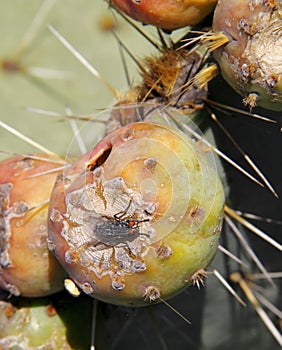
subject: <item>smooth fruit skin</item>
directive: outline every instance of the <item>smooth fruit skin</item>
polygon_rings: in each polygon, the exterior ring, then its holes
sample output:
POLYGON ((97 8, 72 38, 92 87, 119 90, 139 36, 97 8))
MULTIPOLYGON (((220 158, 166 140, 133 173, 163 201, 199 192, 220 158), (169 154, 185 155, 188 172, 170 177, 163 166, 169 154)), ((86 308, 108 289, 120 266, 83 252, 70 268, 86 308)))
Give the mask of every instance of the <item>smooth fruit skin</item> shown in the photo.
POLYGON ((192 276, 199 270, 205 268, 212 260, 216 253, 221 226, 224 198, 222 185, 215 170, 210 164, 200 146, 177 130, 158 124, 146 122, 132 124, 114 131, 101 140, 91 152, 80 159, 63 176, 58 178, 52 193, 49 210, 49 235, 50 247, 70 276, 83 291, 93 297, 109 303, 132 306, 146 305, 151 301, 160 301, 160 297, 167 299, 179 293, 193 282, 192 276))
POLYGON ((148 0, 112 0, 112 3, 118 8, 129 16, 139 21, 144 24, 149 24, 168 30, 172 30, 197 24, 203 20, 214 8, 218 0, 184 0, 180 1, 176 0, 156 0, 152 1, 148 0))
POLYGON ((256 1, 246 0, 221 0, 216 7, 214 14, 213 27, 213 32, 221 32, 227 35, 229 42, 215 51, 214 55, 220 67, 222 75, 227 82, 244 98, 243 102, 251 108, 258 105, 268 109, 282 111, 282 32, 281 28, 282 24, 282 6, 279 1, 261 0, 256 1))
POLYGON ((61 165, 49 156, 36 154, 28 156, 17 155, 0 162, 0 237, 1 241, 0 254, 0 287, 15 295, 21 295, 31 297, 36 297, 48 295, 63 289, 63 281, 65 273, 56 259, 47 248, 47 224, 48 202, 54 182, 59 172, 55 170, 61 165))

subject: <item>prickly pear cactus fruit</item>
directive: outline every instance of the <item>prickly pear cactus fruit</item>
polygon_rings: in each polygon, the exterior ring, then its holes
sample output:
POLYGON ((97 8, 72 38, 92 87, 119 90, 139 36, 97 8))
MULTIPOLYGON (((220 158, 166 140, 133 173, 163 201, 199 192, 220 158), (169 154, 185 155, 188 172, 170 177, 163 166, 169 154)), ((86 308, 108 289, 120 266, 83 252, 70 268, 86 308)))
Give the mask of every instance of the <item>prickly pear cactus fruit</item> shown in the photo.
POLYGON ((63 289, 63 280, 65 273, 55 258, 49 251, 47 245, 47 222, 48 204, 51 191, 62 164, 57 158, 40 154, 34 154, 25 156, 17 155, 0 162, 0 239, 1 243, 0 250, 0 287, 8 291, 12 294, 33 297, 48 295, 63 289))
POLYGON ((50 247, 74 281, 83 291, 91 296, 110 303, 136 306, 145 305, 151 301, 160 301, 171 297, 199 279, 203 270, 211 261, 216 253, 221 226, 224 197, 222 185, 216 171, 199 145, 178 131, 160 124, 145 122, 131 124, 114 131, 101 140, 90 153, 81 158, 57 180, 50 200, 49 217, 49 235, 50 247))
POLYGON ((221 0, 218 4, 214 13, 213 28, 214 32, 223 32, 229 39, 228 43, 215 51, 215 57, 219 64, 223 77, 238 93, 244 97, 244 103, 252 108, 258 105, 270 109, 280 111, 282 110, 282 12, 281 1, 259 0, 260 1, 242 0, 221 0))
POLYGON ((87 300, 80 298, 74 306, 72 301, 69 296, 59 294, 54 300, 50 298, 38 298, 34 299, 20 298, 11 302, 0 300, 0 348, 4 350, 56 350, 60 349, 65 350, 80 350, 89 349, 90 345, 90 340, 89 336, 91 324, 91 303, 87 300), (82 326, 82 320, 86 323, 82 326))
POLYGON ((162 1, 158 0, 153 1, 143 0, 139 1, 123 0, 112 0, 111 3, 131 17, 145 24, 151 24, 160 28, 171 30, 197 24, 203 20, 215 7, 217 0, 188 0, 180 1, 168 0, 162 1))

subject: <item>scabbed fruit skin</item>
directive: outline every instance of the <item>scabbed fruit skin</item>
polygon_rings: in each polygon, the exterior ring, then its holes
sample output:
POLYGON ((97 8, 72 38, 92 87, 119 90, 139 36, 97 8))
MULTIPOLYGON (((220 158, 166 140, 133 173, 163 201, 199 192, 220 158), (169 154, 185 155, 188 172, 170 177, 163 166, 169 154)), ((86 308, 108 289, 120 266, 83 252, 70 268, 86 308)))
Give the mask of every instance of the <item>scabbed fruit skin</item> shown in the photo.
POLYGON ((151 301, 159 301, 176 295, 193 282, 196 273, 206 267, 211 261, 216 253, 221 226, 224 197, 221 181, 199 145, 178 131, 163 125, 147 122, 131 124, 113 131, 100 141, 91 152, 80 159, 57 180, 52 193, 49 210, 49 237, 50 247, 76 284, 88 295, 109 303, 132 306, 146 305, 151 301))
POLYGON ((61 166, 54 159, 45 155, 34 154, 29 156, 17 155, 2 161, 0 165, 0 239, 1 243, 0 250, 0 287, 15 295, 21 295, 31 297, 45 296, 56 292, 62 289, 65 273, 56 259, 49 251, 47 245, 47 226, 48 202, 58 171, 48 172, 61 166))
POLYGON ((216 7, 214 14, 213 27, 213 31, 218 32, 222 32, 227 35, 229 39, 229 43, 215 51, 215 57, 220 66, 223 77, 238 93, 244 97, 244 103, 252 108, 257 105, 270 109, 281 111, 282 107, 282 7, 281 1, 260 0, 256 1, 250 0, 221 0, 216 7))
POLYGON ((112 0, 112 3, 118 8, 132 18, 141 22, 144 24, 150 24, 166 30, 172 30, 188 26, 195 25, 202 21, 214 8, 218 0, 185 0, 181 1, 171 0, 156 0, 152 1, 148 0, 112 0))

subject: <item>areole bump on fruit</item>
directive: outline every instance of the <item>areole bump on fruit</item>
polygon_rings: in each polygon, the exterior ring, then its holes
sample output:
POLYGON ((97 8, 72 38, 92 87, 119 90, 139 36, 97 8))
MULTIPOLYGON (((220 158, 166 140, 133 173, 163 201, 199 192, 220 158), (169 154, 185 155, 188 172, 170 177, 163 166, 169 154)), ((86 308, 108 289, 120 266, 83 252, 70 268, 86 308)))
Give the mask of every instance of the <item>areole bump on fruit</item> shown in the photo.
POLYGON ((51 198, 49 212, 49 238, 50 248, 74 281, 84 292, 98 299, 115 304, 132 305, 144 305, 149 301, 159 301, 177 294, 193 282, 192 276, 199 270, 204 269, 211 261, 216 253, 221 225, 224 197, 223 189, 216 171, 208 161, 205 153, 198 144, 178 131, 161 124, 140 121, 118 129, 109 134, 96 145, 92 151, 81 158, 57 180, 51 198))

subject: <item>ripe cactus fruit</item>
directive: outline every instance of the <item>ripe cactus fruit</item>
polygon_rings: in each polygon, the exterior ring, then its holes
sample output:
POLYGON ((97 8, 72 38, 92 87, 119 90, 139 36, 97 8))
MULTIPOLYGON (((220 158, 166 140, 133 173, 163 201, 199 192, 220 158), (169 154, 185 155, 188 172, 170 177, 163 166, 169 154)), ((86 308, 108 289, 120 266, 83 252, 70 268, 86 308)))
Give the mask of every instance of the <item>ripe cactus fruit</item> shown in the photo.
POLYGON ((145 24, 151 24, 163 29, 172 30, 197 24, 203 20, 215 7, 217 0, 186 0, 182 1, 168 0, 163 1, 159 0, 150 1, 146 0, 112 0, 111 2, 118 8, 129 16, 145 24))
POLYGON ((0 287, 8 291, 12 294, 33 297, 37 297, 51 294, 62 289, 65 274, 56 259, 49 251, 47 247, 47 218, 49 197, 58 172, 57 168, 61 166, 56 159, 50 156, 36 154, 27 156, 17 155, 0 162, 0 238, 1 242, 0 251, 0 287))
POLYGON ((49 235, 50 247, 76 284, 86 293, 98 299, 115 304, 140 306, 150 302, 169 298, 180 292, 194 281, 197 271, 205 268, 211 261, 216 253, 221 226, 224 197, 223 189, 219 177, 199 145, 178 131, 163 125, 149 122, 139 122, 117 129, 101 140, 91 152, 80 159, 57 180, 52 193, 49 210, 49 235))
POLYGON ((229 39, 229 43, 217 49, 214 54, 219 65, 224 78, 238 93, 244 97, 244 103, 251 108, 257 105, 270 109, 282 111, 282 62, 281 58, 282 54, 282 6, 280 1, 261 0, 257 1, 245 0, 221 0, 218 4, 214 13, 213 28, 214 32, 223 32, 229 39))

